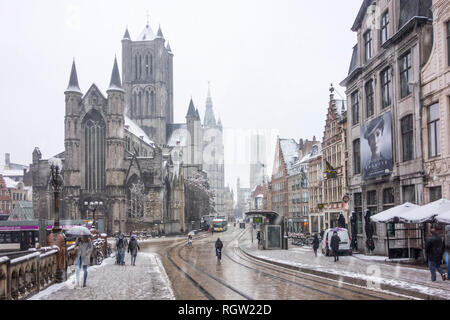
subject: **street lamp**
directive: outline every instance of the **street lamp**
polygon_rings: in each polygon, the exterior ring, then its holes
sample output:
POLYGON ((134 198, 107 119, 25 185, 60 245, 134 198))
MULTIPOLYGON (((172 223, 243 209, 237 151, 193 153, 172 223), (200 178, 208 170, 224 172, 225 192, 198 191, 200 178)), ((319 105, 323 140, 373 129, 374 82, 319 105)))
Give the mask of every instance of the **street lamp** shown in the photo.
POLYGON ((60 170, 62 169, 62 163, 61 159, 55 158, 49 160, 51 176, 50 179, 50 183, 53 189, 54 195, 54 222, 53 231, 54 233, 59 232, 60 228, 59 209, 59 197, 63 183, 62 178, 60 174, 60 170))
POLYGON ((89 202, 85 201, 84 204, 87 208, 87 210, 92 211, 93 215, 93 222, 92 226, 93 228, 97 228, 96 224, 95 213, 98 208, 103 206, 103 202, 101 201, 92 201, 88 203, 89 202))

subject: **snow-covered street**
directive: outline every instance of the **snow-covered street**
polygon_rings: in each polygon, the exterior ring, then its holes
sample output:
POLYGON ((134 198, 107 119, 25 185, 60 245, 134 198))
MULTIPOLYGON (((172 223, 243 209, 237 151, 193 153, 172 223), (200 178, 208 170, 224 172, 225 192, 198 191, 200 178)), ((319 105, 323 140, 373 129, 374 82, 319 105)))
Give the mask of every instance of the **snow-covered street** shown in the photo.
POLYGON ((401 288, 405 293, 410 292, 412 297, 416 296, 415 293, 419 293, 422 297, 426 295, 432 298, 450 299, 450 281, 443 281, 439 275, 436 282, 431 282, 430 271, 425 267, 414 267, 398 263, 386 262, 387 257, 373 256, 368 256, 360 254, 355 254, 352 256, 341 256, 339 262, 335 263, 332 257, 327 257, 321 254, 320 249, 316 258, 311 247, 298 247, 290 245, 288 250, 268 250, 262 251, 257 249, 256 240, 252 243, 249 238, 243 237, 240 242, 240 248, 253 256, 277 263, 298 267, 307 270, 315 271, 347 278, 351 278, 361 283, 361 279, 368 288, 375 290, 382 288, 386 290, 386 286, 401 288))
MULTIPOLYGON (((68 280, 63 283, 55 284, 33 296, 28 300, 174 300, 174 295, 170 282, 159 259, 155 254, 139 252, 137 258, 135 266, 131 266, 128 253, 126 256, 126 266, 115 265, 115 257, 111 257, 103 261, 102 265, 89 267, 86 287, 77 287, 75 273, 69 276, 68 280)), ((82 282, 83 271, 80 271, 80 279, 82 282)))

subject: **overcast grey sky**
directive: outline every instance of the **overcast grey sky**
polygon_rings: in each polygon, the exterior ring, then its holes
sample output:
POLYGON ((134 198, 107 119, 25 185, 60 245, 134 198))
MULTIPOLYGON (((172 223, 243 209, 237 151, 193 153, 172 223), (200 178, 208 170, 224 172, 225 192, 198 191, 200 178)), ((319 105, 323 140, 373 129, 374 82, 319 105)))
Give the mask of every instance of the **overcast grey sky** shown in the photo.
MULTIPOLYGON (((44 157, 50 157, 64 150, 64 92, 68 83, 72 60, 75 56, 81 90, 85 92, 94 81, 104 93, 109 83, 115 53, 121 61, 121 40, 127 25, 132 38, 136 38, 145 26, 148 12, 151 27, 156 34, 159 24, 174 53, 174 102, 175 122, 184 122, 191 95, 203 119, 208 81, 210 81, 215 114, 220 116, 229 133, 260 129, 268 130, 285 138, 322 138, 330 84, 335 84, 337 91, 344 95, 344 89, 337 84, 346 77, 356 36, 350 29, 363 0, 330 0, 318 1, 296 0, 206 0, 122 1, 100 0, 81 1, 65 0, 24 0, 12 1, 0 0, 0 104, 1 116, 0 163, 4 164, 4 152, 10 152, 12 162, 29 165, 34 147, 39 147, 44 157)), ((248 165, 236 162, 226 164, 226 182, 235 189, 236 177, 240 175, 243 186, 249 183, 248 165)), ((229 155, 235 151, 226 146, 225 151, 229 155)), ((268 161, 271 165, 273 154, 271 149, 268 161)))

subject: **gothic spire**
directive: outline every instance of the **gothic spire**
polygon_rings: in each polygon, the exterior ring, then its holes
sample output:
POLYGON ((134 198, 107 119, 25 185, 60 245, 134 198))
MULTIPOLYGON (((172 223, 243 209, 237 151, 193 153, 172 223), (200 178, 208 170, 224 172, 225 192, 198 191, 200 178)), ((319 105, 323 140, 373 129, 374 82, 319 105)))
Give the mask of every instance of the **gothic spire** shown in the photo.
POLYGON ((216 121, 213 110, 213 105, 210 90, 210 84, 208 80, 208 93, 206 101, 206 107, 204 119, 204 126, 207 127, 215 127, 216 125, 216 121))
POLYGON ((122 87, 121 82, 117 61, 117 59, 115 56, 114 64, 111 77, 110 85, 108 90, 118 90, 123 91, 122 87))
POLYGON ((157 32, 157 37, 164 38, 164 37, 161 30, 161 27, 160 24, 157 32))
POLYGON ((196 112, 193 102, 192 98, 191 98, 189 106, 187 116, 186 114, 186 118, 196 118, 196 112))
POLYGON ((79 87, 77 73, 75 64, 75 60, 73 60, 73 62, 70 77, 68 86, 66 90, 66 92, 74 92, 81 93, 81 91, 79 87))
POLYGON ((123 39, 127 39, 131 40, 131 39, 127 26, 126 29, 125 33, 123 37, 123 39))

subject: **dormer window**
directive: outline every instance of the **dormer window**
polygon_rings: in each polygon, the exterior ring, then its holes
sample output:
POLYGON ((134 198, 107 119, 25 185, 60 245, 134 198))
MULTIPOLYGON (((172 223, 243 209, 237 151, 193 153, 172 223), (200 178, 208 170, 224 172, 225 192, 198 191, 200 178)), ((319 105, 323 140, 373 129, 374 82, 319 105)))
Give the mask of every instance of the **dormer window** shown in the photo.
POLYGON ((371 30, 369 30, 364 34, 364 38, 365 56, 365 61, 367 61, 371 59, 372 57, 372 34, 371 30))

